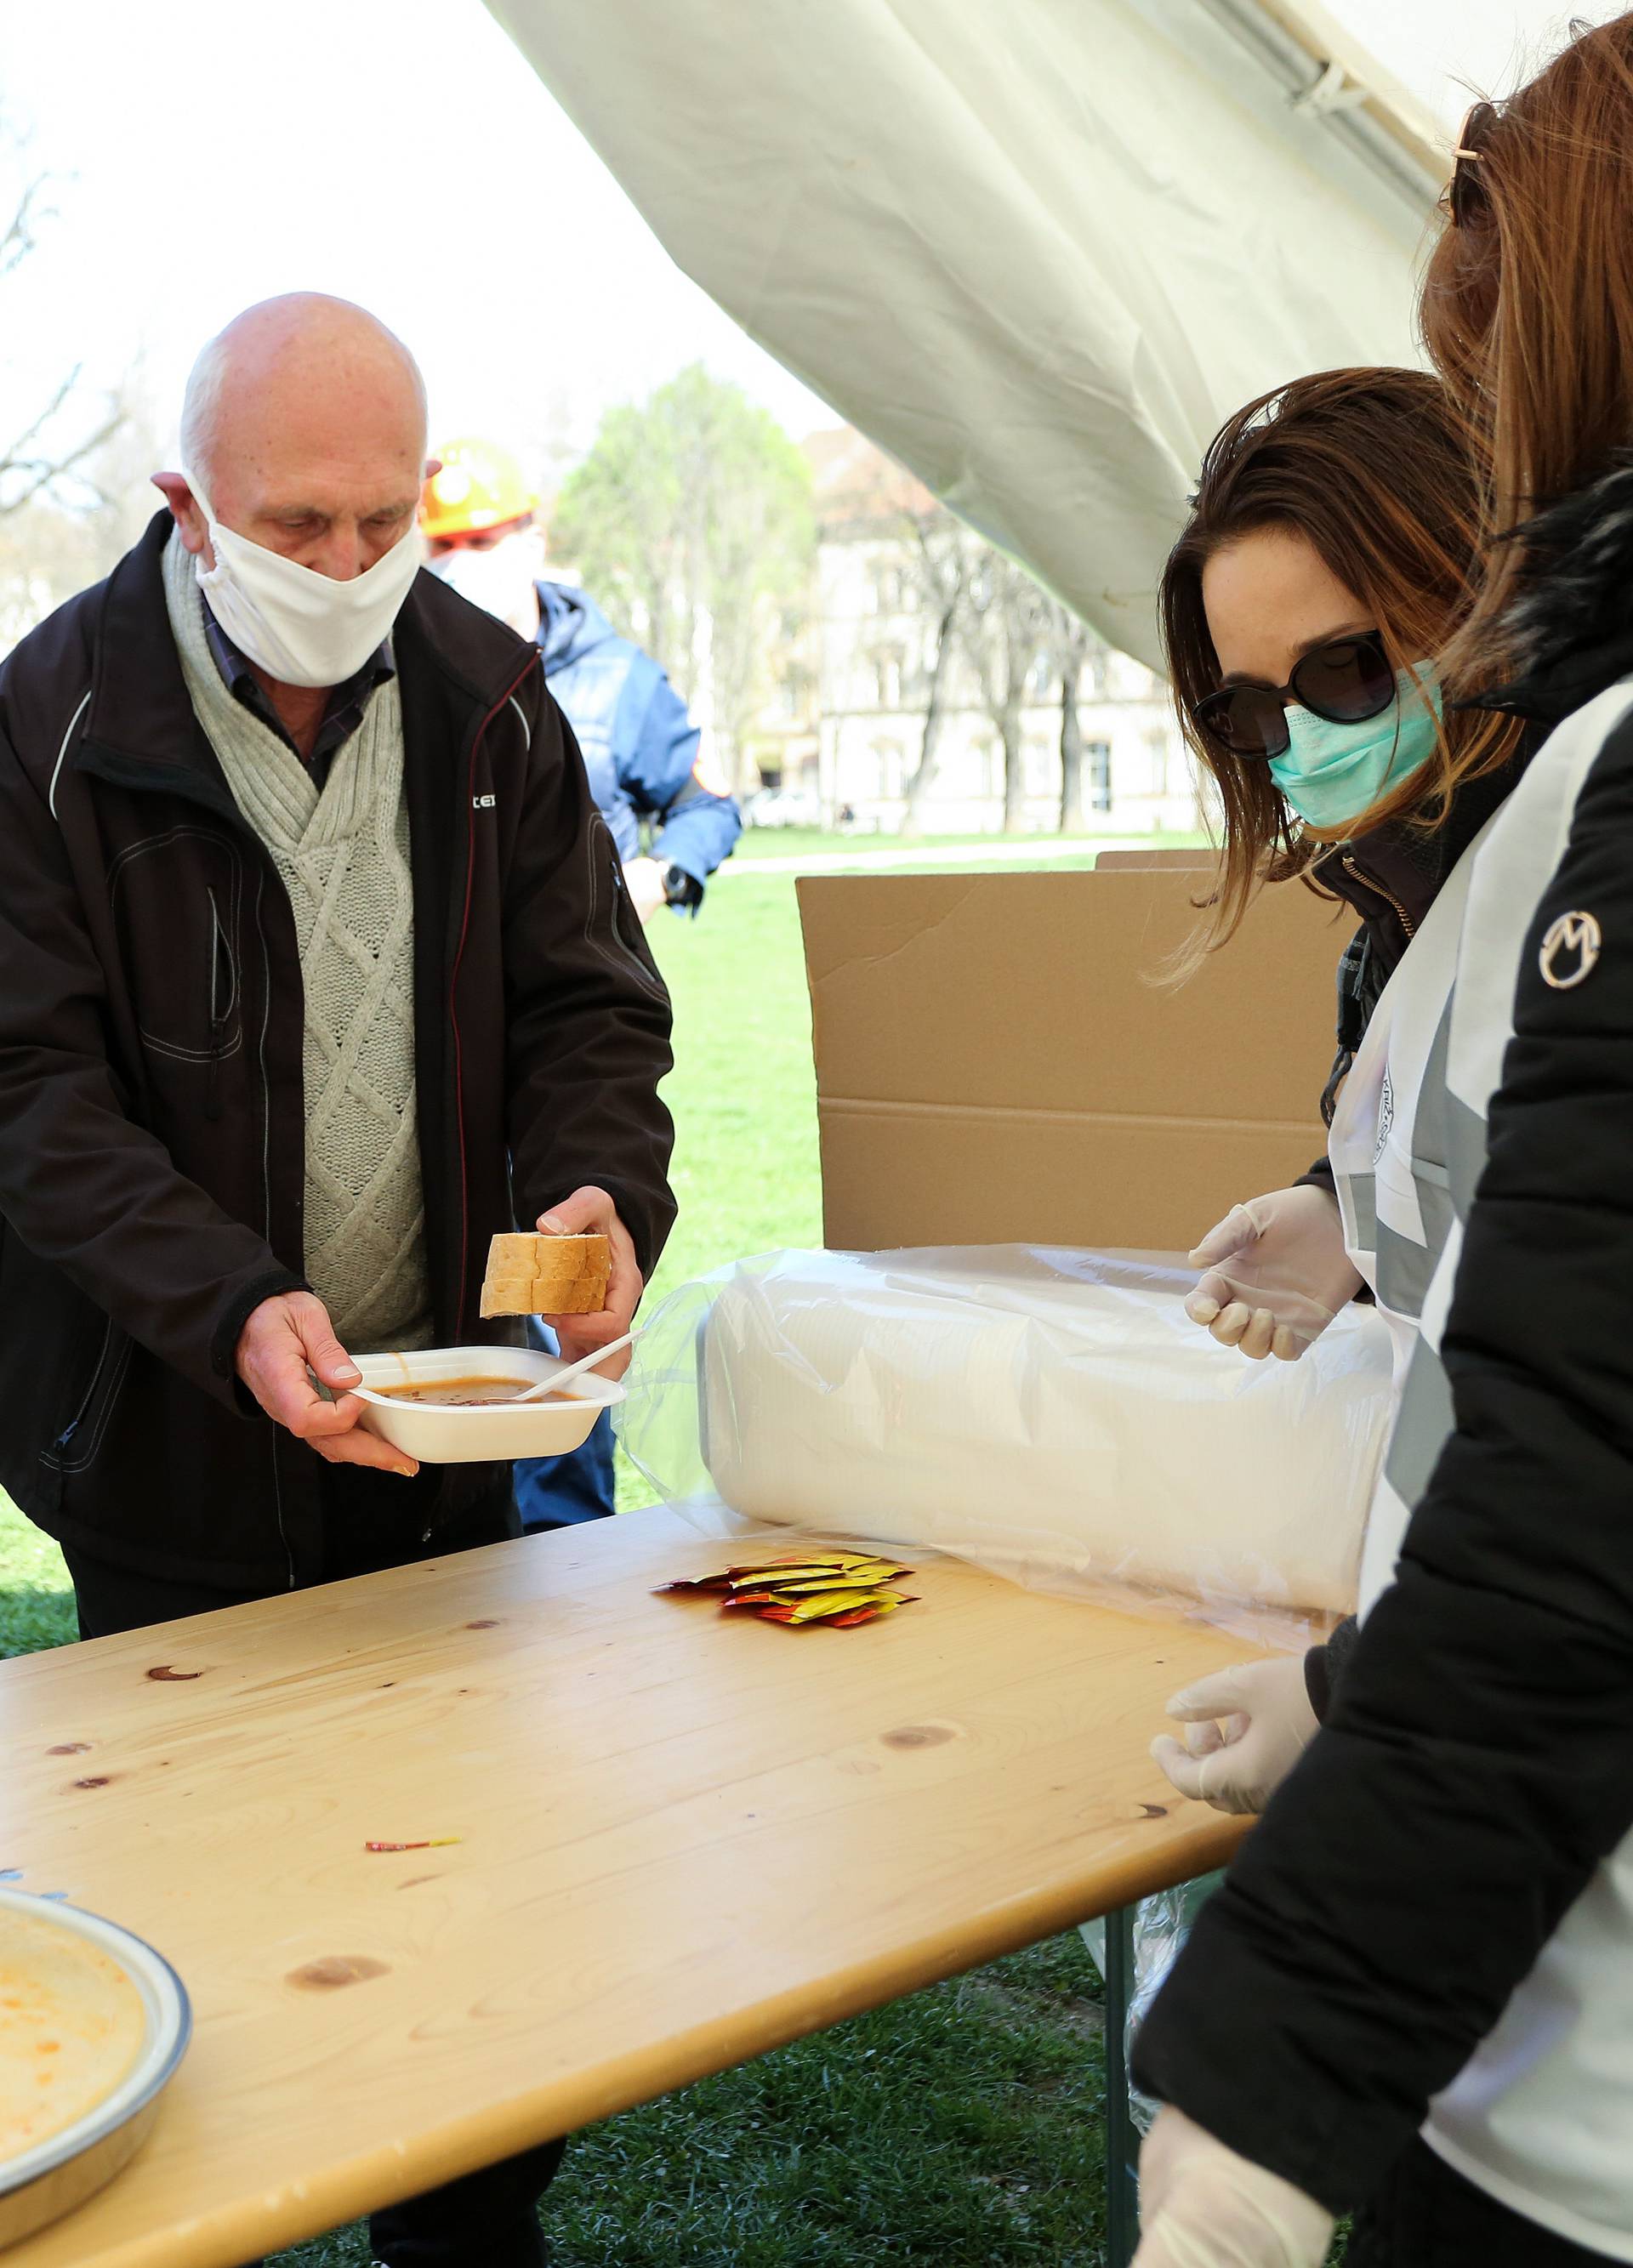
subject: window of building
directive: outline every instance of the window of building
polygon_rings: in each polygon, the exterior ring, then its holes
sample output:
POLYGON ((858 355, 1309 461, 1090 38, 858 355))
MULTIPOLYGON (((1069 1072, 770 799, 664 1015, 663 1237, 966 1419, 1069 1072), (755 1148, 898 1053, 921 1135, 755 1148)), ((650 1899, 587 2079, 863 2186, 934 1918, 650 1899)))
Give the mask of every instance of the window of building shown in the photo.
POLYGON ((903 655, 898 651, 885 650, 874 656, 869 665, 871 681, 872 705, 886 711, 899 711, 903 705, 905 670, 903 655))
POLYGON ((1150 792, 1155 798, 1165 797, 1168 792, 1168 770, 1170 742, 1167 732, 1156 728, 1147 736, 1149 764, 1150 792))
POLYGON ((898 743, 888 741, 875 744, 874 753, 876 765, 877 793, 883 799, 900 799, 905 792, 904 751, 898 743))
POLYGON ((1112 807, 1112 752, 1109 741, 1098 740, 1088 742, 1084 750, 1089 782, 1090 808, 1108 813, 1112 807))
POLYGON ((903 609, 903 575, 898 564, 883 564, 876 570, 874 577, 874 593, 872 611, 881 614, 898 614, 903 609))

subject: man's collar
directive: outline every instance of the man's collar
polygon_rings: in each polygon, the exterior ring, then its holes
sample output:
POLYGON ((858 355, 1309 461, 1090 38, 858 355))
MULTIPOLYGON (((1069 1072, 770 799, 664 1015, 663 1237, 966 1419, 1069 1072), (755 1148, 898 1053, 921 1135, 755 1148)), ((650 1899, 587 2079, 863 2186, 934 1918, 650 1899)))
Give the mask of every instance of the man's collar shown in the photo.
MULTIPOLYGON (((264 701, 265 695, 250 663, 222 628, 201 591, 206 634, 214 659, 224 681, 237 697, 245 698, 250 688, 264 701)), ((366 697, 378 686, 395 676, 395 665, 388 640, 382 643, 353 675, 331 689, 327 709, 332 713, 366 697)))

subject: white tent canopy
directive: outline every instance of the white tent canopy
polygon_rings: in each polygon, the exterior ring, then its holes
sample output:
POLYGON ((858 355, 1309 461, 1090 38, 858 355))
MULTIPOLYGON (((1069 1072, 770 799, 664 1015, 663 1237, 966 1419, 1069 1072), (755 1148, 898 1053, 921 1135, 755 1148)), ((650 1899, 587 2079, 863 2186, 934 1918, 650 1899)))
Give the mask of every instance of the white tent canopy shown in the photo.
POLYGON ((1442 169, 1429 117, 1307 0, 1018 0, 971 7, 933 0, 778 0, 664 11, 632 0, 564 10, 552 0, 489 0, 494 11, 682 266, 758 342, 986 534, 1021 558, 1118 645, 1156 661, 1152 592, 1205 442, 1226 412, 1290 375, 1341 363, 1410 360, 1411 276, 1442 169))

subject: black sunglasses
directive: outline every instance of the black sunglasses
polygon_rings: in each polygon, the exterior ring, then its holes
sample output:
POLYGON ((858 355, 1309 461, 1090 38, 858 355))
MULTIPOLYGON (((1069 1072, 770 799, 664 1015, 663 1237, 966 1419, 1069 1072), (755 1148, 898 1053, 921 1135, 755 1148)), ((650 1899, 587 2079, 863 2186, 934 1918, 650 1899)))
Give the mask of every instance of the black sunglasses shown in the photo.
POLYGON ((1286 754, 1291 744, 1284 705, 1289 696, 1312 713, 1329 723, 1361 722, 1383 714, 1396 697, 1396 679, 1379 631, 1374 630, 1332 640, 1303 655, 1283 687, 1248 680, 1221 688, 1196 704, 1194 723, 1236 756, 1272 760, 1286 754))
POLYGON ((1476 228, 1489 225, 1493 215, 1489 188, 1483 171, 1485 144, 1500 116, 1500 107, 1487 100, 1475 104, 1467 114, 1459 133, 1452 174, 1440 202, 1456 228, 1476 228))

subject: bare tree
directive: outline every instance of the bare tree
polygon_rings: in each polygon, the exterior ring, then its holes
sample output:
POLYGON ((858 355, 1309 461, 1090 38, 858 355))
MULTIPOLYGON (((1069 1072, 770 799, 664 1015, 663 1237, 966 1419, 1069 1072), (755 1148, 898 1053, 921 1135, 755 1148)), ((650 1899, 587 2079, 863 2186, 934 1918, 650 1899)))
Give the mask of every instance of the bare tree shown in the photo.
POLYGON ((1048 653, 1048 615, 1053 603, 1024 571, 996 549, 983 549, 975 558, 961 614, 960 641, 979 687, 982 704, 996 728, 1004 754, 1003 823, 1005 833, 1021 832, 1024 821, 1025 790, 1023 721, 1030 680, 1040 657, 1048 653))
MULTIPOLYGON (((136 515, 129 503, 132 468, 122 446, 132 436, 127 401, 136 389, 133 379, 117 396, 98 395, 83 387, 83 366, 76 363, 46 388, 44 400, 9 439, 0 439, 0 653, 4 652, 71 593, 100 577, 129 541, 136 515)), ((26 142, 0 117, 0 164, 10 185, 0 195, 0 288, 47 246, 49 224, 56 217, 51 177, 28 166, 26 142)))
MULTIPOLYGON (((48 492, 63 497, 59 483, 70 482, 69 498, 73 499, 75 480, 79 483, 79 500, 101 501, 99 490, 85 475, 125 420, 122 404, 109 400, 91 414, 90 424, 66 416, 80 389, 83 366, 76 364, 56 382, 46 401, 8 444, 0 445, 0 517, 13 513, 48 492)), ((56 215, 48 200, 53 185, 48 174, 36 173, 23 179, 15 194, 9 217, 0 227, 0 284, 11 276, 40 248, 41 231, 56 215)), ((21 138, 0 126, 0 140, 21 154, 21 138)))
POLYGON ((152 423, 139 406, 130 408, 102 446, 75 467, 72 483, 87 499, 80 504, 60 501, 49 484, 0 517, 0 656, 65 600, 102 578, 136 540, 159 501, 147 482, 159 459, 152 423))
POLYGON ((942 727, 946 715, 951 673, 957 650, 957 628, 967 600, 978 547, 967 530, 949 513, 942 510, 906 517, 905 529, 913 545, 905 573, 911 582, 906 601, 923 620, 922 669, 925 691, 922 733, 918 762, 907 785, 900 834, 910 836, 922 831, 922 808, 935 779, 942 727))
POLYGON ((1064 605, 1055 600, 1046 607, 1045 632, 1047 649, 1060 679, 1061 789, 1059 830, 1063 835, 1081 833, 1085 823, 1083 786, 1083 747, 1079 711, 1084 666, 1093 659, 1097 681, 1104 677, 1105 647, 1097 633, 1064 605))

